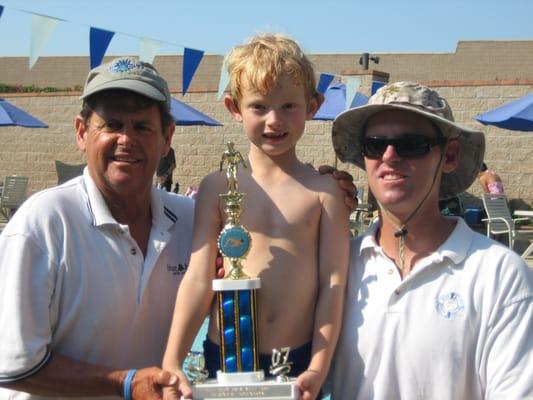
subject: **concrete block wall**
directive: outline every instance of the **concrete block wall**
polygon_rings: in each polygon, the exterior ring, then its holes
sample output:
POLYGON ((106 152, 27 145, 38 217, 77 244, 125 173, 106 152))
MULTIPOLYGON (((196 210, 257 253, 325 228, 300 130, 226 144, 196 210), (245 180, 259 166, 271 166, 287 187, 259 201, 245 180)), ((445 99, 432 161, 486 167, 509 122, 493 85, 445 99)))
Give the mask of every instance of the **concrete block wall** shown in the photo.
MULTIPOLYGON (((84 160, 75 143, 74 118, 81 106, 78 94, 64 95, 27 95, 5 96, 9 101, 50 124, 49 129, 33 129, 17 127, 0 127, 0 177, 10 174, 30 176, 30 191, 34 192, 55 185, 57 181, 54 164, 55 159, 70 163, 78 163, 84 160)), ((455 119, 464 125, 484 131, 487 139, 485 162, 502 177, 506 191, 511 198, 520 198, 533 206, 533 134, 526 132, 514 132, 492 127, 483 126, 471 118, 475 115, 533 91, 533 85, 437 86, 441 82, 427 82, 447 98, 454 111, 455 119)), ((218 168, 221 155, 228 141, 233 141, 242 153, 246 154, 248 145, 240 124, 232 120, 215 93, 189 93, 185 99, 189 104, 223 123, 223 127, 189 126, 177 126, 172 143, 176 153, 177 165, 174 177, 180 184, 183 193, 189 185, 197 185, 207 173, 218 168)), ((331 144, 331 122, 308 121, 305 133, 297 147, 298 157, 316 166, 336 163, 331 144)), ((339 163, 339 167, 347 170, 353 174, 358 185, 366 187, 366 180, 363 172, 350 165, 339 163)), ((468 191, 478 197, 482 194, 476 181, 468 191)), ((183 98, 178 94, 174 95, 178 98, 183 98)))
MULTIPOLYGON (((492 127, 485 127, 473 120, 474 116, 533 91, 533 74, 530 69, 533 59, 533 41, 512 42, 459 42, 456 52, 451 54, 379 54, 381 58, 379 69, 388 72, 364 71, 357 65, 359 54, 339 54, 311 55, 317 71, 359 76, 362 81, 361 92, 369 95, 371 80, 417 80, 435 88, 449 100, 458 122, 483 130, 487 136, 486 163, 502 177, 506 190, 510 197, 520 198, 533 206, 533 133, 512 132, 492 127)), ((30 129, 18 127, 0 127, 0 179, 9 173, 30 176, 30 192, 55 185, 57 181, 54 165, 56 159, 71 163, 81 163, 84 158, 76 147, 73 121, 80 108, 79 91, 60 93, 0 94, 8 100, 48 123, 49 129, 30 129)), ((222 122, 223 127, 177 127, 172 143, 177 155, 177 168, 173 177, 180 182, 182 193, 190 185, 197 185, 204 175, 217 168, 226 142, 233 141, 241 152, 246 153, 247 144, 240 124, 233 121, 216 95, 222 56, 210 55, 203 60, 187 94, 181 96, 181 56, 158 56, 154 64, 169 81, 174 96, 222 122)), ((82 86, 88 70, 88 57, 42 57, 31 72, 27 70, 27 58, 19 57, 0 57, 0 83, 71 88, 82 86)), ((335 163, 330 136, 332 122, 309 121, 304 135, 297 148, 299 158, 316 166, 335 163)), ((366 186, 365 174, 351 166, 338 164, 353 174, 358 185, 366 186)), ((479 197, 479 188, 476 182, 468 191, 479 197)))

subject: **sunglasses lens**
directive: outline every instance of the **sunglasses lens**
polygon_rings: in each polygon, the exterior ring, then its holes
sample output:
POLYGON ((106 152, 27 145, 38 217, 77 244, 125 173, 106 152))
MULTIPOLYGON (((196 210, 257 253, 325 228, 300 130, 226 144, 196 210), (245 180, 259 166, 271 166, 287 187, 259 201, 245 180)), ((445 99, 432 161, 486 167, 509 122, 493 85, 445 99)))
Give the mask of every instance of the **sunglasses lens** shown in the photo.
POLYGON ((394 145, 395 150, 400 157, 410 158, 411 157, 418 157, 422 156, 426 154, 430 151, 431 147, 431 139, 424 136, 407 136, 397 139, 394 145))
POLYGON ((365 137, 363 140, 363 154, 368 158, 381 158, 389 145, 393 146, 398 156, 405 158, 412 158, 424 156, 430 151, 433 146, 441 143, 438 139, 416 134, 412 134, 410 135, 405 135, 401 137, 393 139, 373 137, 365 137))
POLYGON ((384 153, 389 143, 387 139, 386 139, 368 137, 363 139, 363 153, 366 157, 371 158, 377 158, 381 157, 384 153))

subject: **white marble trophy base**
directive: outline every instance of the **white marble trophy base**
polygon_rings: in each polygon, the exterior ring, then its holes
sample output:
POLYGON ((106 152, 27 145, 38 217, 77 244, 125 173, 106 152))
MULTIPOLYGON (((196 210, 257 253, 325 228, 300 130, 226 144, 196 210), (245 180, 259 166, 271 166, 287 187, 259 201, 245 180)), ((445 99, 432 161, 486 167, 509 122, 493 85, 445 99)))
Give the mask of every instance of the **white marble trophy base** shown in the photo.
POLYGON ((249 290, 258 289, 261 287, 261 283, 260 278, 248 278, 246 279, 233 280, 231 279, 216 279, 212 281, 212 287, 214 291, 218 291, 249 290))
POLYGON ((192 386, 194 400, 200 399, 204 400, 215 399, 231 399, 252 400, 259 399, 278 400, 299 399, 299 393, 295 379, 291 379, 285 382, 278 382, 274 379, 264 380, 264 371, 237 373, 224 373, 218 370, 217 375, 217 379, 208 380, 203 383, 192 386))

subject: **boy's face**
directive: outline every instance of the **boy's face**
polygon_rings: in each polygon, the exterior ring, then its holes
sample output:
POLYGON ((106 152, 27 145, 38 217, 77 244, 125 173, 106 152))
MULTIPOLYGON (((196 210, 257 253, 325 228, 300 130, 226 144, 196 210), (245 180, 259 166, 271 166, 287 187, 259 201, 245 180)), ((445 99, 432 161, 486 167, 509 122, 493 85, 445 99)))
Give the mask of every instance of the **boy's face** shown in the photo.
MULTIPOLYGON (((425 202, 423 207, 437 207, 441 172, 451 172, 456 167, 459 156, 459 144, 457 140, 449 140, 445 146, 443 159, 439 168, 439 162, 443 149, 439 146, 432 147, 427 154, 416 157, 400 157, 394 147, 389 144, 381 157, 371 158, 365 156, 364 160, 370 189, 378 201, 387 209, 397 215, 408 215, 416 208, 431 189, 431 193, 425 202), (438 174, 433 189, 431 187, 435 174, 438 174)), ((365 137, 396 139, 406 135, 421 135, 431 138, 436 138, 438 134, 436 127, 426 118, 407 111, 382 111, 370 118, 366 126, 365 137)))
POLYGON ((307 102, 303 86, 296 86, 291 78, 287 75, 283 75, 276 86, 266 94, 262 94, 245 84, 242 91, 242 97, 238 105, 228 95, 225 99, 225 104, 236 120, 242 122, 245 133, 252 144, 264 152, 273 156, 283 154, 293 149, 305 130, 305 121, 311 119, 318 109, 318 102, 315 98, 307 102))

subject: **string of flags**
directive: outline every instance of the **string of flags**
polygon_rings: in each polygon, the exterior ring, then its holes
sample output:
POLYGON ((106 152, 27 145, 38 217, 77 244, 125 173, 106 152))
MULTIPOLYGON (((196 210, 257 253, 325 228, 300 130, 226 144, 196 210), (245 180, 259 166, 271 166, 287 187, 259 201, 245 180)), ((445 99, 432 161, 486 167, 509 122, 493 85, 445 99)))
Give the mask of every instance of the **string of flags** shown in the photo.
MULTIPOLYGON (((139 39, 139 60, 151 63, 164 44, 183 48, 182 87, 182 94, 185 95, 204 55, 204 51, 176 44, 130 34, 111 31, 106 29, 89 26, 89 39, 90 65, 91 69, 100 65, 113 38, 117 33, 139 39)), ((38 59, 43 47, 50 39, 54 31, 59 23, 72 23, 67 20, 48 15, 41 14, 19 9, 14 10, 32 15, 32 19, 30 39, 29 69, 33 68, 38 59)), ((317 86, 317 91, 323 94, 337 77, 337 81, 344 80, 346 85, 346 109, 351 104, 361 83, 360 79, 356 77, 342 77, 338 75, 321 72, 317 86)), ((228 73, 223 62, 220 74, 217 96, 221 98, 229 81, 228 73)), ((0 24, 5 6, 0 5, 0 24)))

